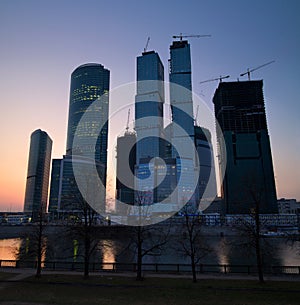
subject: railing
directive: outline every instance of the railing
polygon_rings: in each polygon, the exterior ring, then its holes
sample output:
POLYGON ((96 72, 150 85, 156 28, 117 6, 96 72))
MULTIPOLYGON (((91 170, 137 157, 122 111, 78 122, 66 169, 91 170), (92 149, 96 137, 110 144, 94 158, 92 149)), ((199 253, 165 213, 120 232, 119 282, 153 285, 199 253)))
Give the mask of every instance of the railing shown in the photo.
MULTIPOLYGON (((233 274, 244 274, 253 275, 258 273, 256 265, 229 265, 225 264, 221 265, 215 264, 197 264, 196 269, 197 273, 210 273, 233 274)), ((143 272, 158 273, 171 273, 175 274, 184 273, 191 273, 191 264, 176 264, 154 263, 143 263, 142 268, 143 272)), ((94 272, 108 271, 115 272, 135 272, 138 266, 134 263, 117 263, 113 262, 109 263, 94 262, 90 262, 89 267, 89 271, 94 272)), ((84 262, 53 261, 44 261, 42 264, 44 270, 61 271, 82 271, 84 268, 84 262)), ((264 274, 281 275, 300 275, 300 266, 264 266, 264 274)), ((0 260, 0 268, 5 268, 9 267, 14 268, 36 268, 36 261, 10 260, 0 260)))

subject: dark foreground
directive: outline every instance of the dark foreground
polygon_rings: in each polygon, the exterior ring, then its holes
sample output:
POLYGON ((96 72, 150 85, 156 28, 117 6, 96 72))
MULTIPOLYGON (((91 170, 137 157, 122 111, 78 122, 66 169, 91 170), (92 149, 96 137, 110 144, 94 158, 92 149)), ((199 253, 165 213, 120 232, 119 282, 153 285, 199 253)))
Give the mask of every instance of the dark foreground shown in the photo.
POLYGON ((222 305, 275 305, 300 304, 300 281, 270 281, 262 285, 252 280, 241 280, 201 279, 195 285, 190 279, 182 278, 160 278, 150 277, 141 282, 137 282, 133 277, 102 275, 92 276, 88 279, 84 279, 81 275, 59 274, 44 274, 39 280, 32 276, 18 281, 9 282, 13 275, 8 273, 0 273, 0 305, 15 305, 38 305, 55 304, 74 305, 79 304, 100 305, 156 304, 181 305, 198 304, 209 305, 213 304, 222 305))

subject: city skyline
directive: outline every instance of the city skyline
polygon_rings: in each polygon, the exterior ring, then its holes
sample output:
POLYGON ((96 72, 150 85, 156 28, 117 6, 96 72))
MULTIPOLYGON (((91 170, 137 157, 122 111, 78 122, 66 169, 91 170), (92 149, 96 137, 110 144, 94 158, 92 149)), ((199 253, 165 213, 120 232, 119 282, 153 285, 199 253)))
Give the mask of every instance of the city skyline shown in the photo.
MULTIPOLYGON (((297 96, 298 71, 299 61, 297 55, 300 43, 297 33, 299 22, 296 16, 298 3, 291 1, 288 6, 284 1, 274 1, 272 5, 255 1, 250 4, 242 4, 238 1, 229 1, 226 6, 218 1, 201 5, 193 1, 186 9, 187 20, 180 20, 181 8, 175 3, 160 5, 160 14, 156 17, 155 3, 146 13, 132 0, 125 9, 116 0, 111 4, 104 2, 86 1, 96 9, 90 12, 90 17, 83 16, 83 22, 73 28, 67 23, 80 14, 83 4, 68 7, 68 0, 61 4, 55 1, 42 5, 35 1, 29 1, 26 5, 19 1, 11 3, 1 3, 1 28, 0 37, 3 44, 0 60, 2 66, 1 101, 4 116, 1 121, 1 143, 5 143, 1 150, 0 210, 22 210, 24 199, 30 134, 37 128, 45 130, 53 140, 53 158, 61 158, 65 151, 67 128, 67 118, 70 76, 75 67, 88 62, 96 62, 102 64, 111 71, 111 90, 135 79, 135 57, 141 54, 149 35, 151 39, 148 48, 159 53, 165 66, 168 58, 168 48, 173 36, 181 32, 193 34, 212 34, 211 38, 191 39, 193 79, 193 90, 213 109, 212 97, 219 82, 211 82, 200 85, 200 81, 224 75, 231 74, 231 80, 236 80, 239 74, 274 59, 274 64, 256 71, 250 76, 253 80, 263 79, 267 118, 270 135, 278 198, 284 197, 300 199, 299 180, 299 128, 297 96), (102 22, 107 21, 111 26, 106 33, 96 30, 88 31, 84 21, 89 21, 99 28, 102 22), (105 7, 101 22, 96 17, 96 12, 102 9, 101 4, 105 7), (55 12, 56 21, 52 20, 55 12), (128 21, 135 16, 135 21, 128 21)), ((121 105, 111 105, 110 113, 117 108, 121 105)), ((125 130, 126 118, 121 124, 121 129, 125 130)), ((111 143, 115 140, 110 139, 110 150, 115 151, 111 143)))

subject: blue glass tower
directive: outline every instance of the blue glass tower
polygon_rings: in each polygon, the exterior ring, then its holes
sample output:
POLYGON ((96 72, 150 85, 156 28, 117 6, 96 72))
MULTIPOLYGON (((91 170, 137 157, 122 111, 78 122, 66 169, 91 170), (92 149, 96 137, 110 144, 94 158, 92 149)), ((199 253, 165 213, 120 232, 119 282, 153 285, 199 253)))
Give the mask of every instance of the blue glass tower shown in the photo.
POLYGON ((135 100, 135 128, 137 136, 136 159, 138 165, 142 158, 146 158, 161 157, 163 153, 163 148, 160 140, 163 138, 163 115, 164 93, 164 87, 163 83, 164 79, 164 68, 158 54, 153 51, 145 52, 141 56, 137 57, 137 92, 135 100))
MULTIPOLYGON (((135 173, 137 177, 136 186, 140 191, 143 191, 143 200, 147 205, 157 201, 157 189, 155 189, 155 183, 157 174, 156 169, 150 162, 153 158, 163 158, 164 154, 163 131, 163 115, 164 93, 164 68, 159 56, 155 51, 143 52, 141 56, 137 57, 137 84, 135 102, 135 120, 136 142, 136 166, 135 173), (144 180, 152 175, 152 180, 144 180)), ((135 198, 141 198, 140 194, 135 198)))
MULTIPOLYGON (((192 91, 191 68, 191 61, 190 46, 188 42, 180 40, 182 41, 174 41, 170 48, 170 61, 169 59, 170 71, 169 77, 170 85, 170 99, 172 114, 172 121, 184 129, 185 133, 189 135, 193 138, 194 136, 194 123, 193 108, 192 91), (182 90, 177 86, 181 86, 188 90, 182 90), (176 86, 172 86, 173 83, 176 86)), ((173 135, 174 138, 178 138, 182 136, 179 131, 174 130, 173 135)))
POLYGON ((24 213, 25 213, 32 217, 33 221, 37 220, 40 214, 46 212, 48 195, 49 178, 52 144, 52 140, 45 131, 38 129, 31 134, 31 138, 29 155, 27 176, 26 185, 25 199, 24 204, 24 213))
POLYGON ((195 145, 194 147, 195 139, 192 91, 191 68, 191 63, 190 46, 188 42, 184 40, 174 41, 170 47, 170 56, 169 63, 170 71, 169 75, 170 85, 170 100, 172 116, 172 123, 170 126, 170 134, 173 147, 172 152, 172 158, 176 158, 177 175, 183 182, 182 186, 178 188, 177 203, 188 202, 189 206, 191 212, 197 210, 197 192, 197 184, 198 178, 195 171, 197 167, 195 145), (182 147, 180 157, 174 147, 182 147), (193 147, 191 147, 190 143, 192 143, 193 147))

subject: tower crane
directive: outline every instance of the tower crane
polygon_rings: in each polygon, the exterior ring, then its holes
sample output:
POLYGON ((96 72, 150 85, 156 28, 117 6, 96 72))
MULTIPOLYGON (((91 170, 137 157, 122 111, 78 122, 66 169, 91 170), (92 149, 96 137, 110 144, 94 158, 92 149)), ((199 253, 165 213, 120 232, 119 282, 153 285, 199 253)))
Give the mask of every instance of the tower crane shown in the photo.
POLYGON ((150 38, 149 36, 147 39, 147 40, 144 50, 144 52, 146 52, 149 44, 150 38))
POLYGON ((181 42, 182 40, 182 38, 187 38, 192 37, 196 38, 207 37, 211 37, 211 35, 183 35, 181 32, 180 35, 176 35, 172 36, 173 39, 177 39, 179 38, 181 42))
POLYGON ((205 83, 208 82, 215 81, 219 80, 219 82, 222 82, 222 80, 230 77, 230 75, 225 75, 227 76, 220 76, 220 77, 207 80, 199 82, 199 84, 205 83))
POLYGON ((129 126, 130 112, 130 107, 128 110, 127 121, 126 126, 126 130, 125 134, 128 134, 129 132, 129 126))
POLYGON ((240 74, 240 76, 243 76, 247 74, 248 75, 248 79, 250 82, 250 73, 251 73, 259 69, 275 62, 275 60, 273 60, 271 61, 266 63, 255 68, 251 69, 248 68, 246 72, 240 74))

